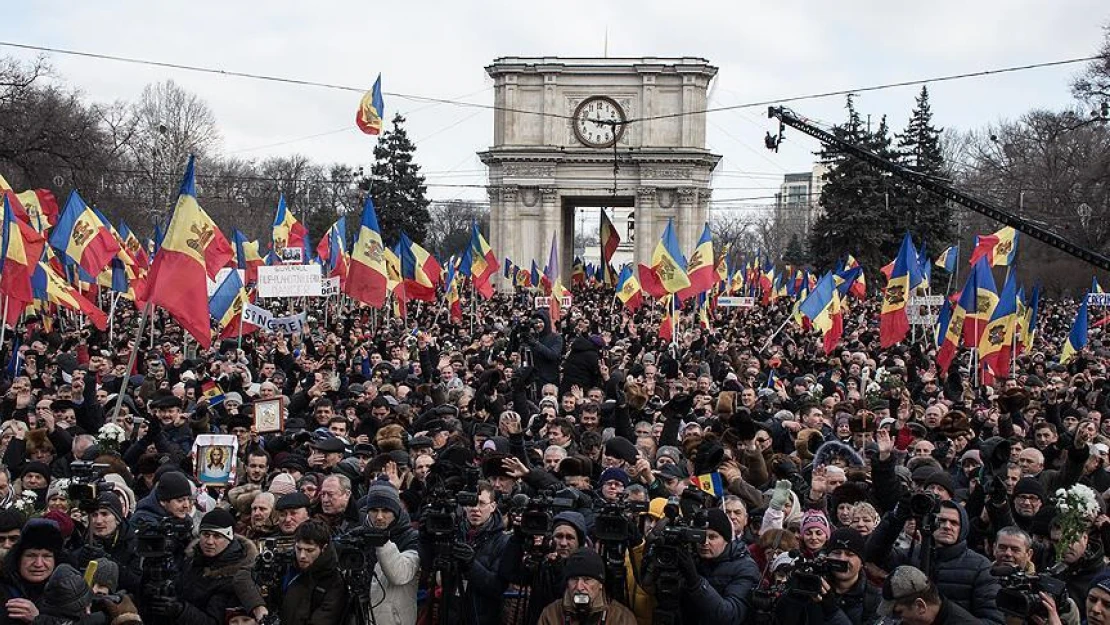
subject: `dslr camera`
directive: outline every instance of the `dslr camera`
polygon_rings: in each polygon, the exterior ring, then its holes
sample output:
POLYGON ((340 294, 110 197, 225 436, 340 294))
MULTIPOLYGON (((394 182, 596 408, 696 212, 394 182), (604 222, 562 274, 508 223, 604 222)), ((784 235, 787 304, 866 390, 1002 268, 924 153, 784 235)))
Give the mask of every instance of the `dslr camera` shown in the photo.
POLYGON ((787 584, 787 592, 797 596, 812 598, 819 596, 822 590, 822 578, 828 578, 832 573, 847 572, 849 567, 848 563, 841 560, 828 558, 824 553, 813 558, 798 558, 795 562, 787 584))

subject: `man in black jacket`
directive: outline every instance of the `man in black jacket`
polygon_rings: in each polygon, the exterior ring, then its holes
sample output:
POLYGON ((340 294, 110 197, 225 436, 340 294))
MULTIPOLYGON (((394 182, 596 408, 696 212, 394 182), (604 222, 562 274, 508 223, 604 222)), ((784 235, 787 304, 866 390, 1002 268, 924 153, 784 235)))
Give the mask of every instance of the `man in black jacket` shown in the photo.
POLYGON ((280 600, 272 603, 280 605, 280 622, 287 625, 300 625, 312 623, 340 623, 348 607, 348 594, 346 585, 337 567, 338 559, 328 526, 321 521, 311 520, 299 526, 295 534, 295 562, 285 577, 289 582, 282 584, 280 600))
POLYGON ((119 496, 112 492, 101 492, 97 498, 96 507, 89 515, 89 522, 90 541, 74 552, 74 559, 80 570, 84 570, 89 561, 104 557, 109 558, 119 566, 118 585, 136 596, 141 590, 142 577, 141 560, 136 553, 136 539, 123 515, 123 509, 119 496))
POLYGON ((775 605, 775 615, 779 625, 815 625, 824 623, 830 625, 867 625, 877 621, 877 611, 880 600, 879 592, 868 581, 863 571, 863 557, 866 541, 855 529, 841 528, 834 532, 824 546, 824 551, 829 559, 846 563, 847 571, 833 573, 823 580, 826 589, 818 599, 786 592, 775 605))
POLYGON ((548 311, 541 309, 537 309, 530 319, 532 326, 532 331, 529 336, 526 343, 531 350, 535 375, 534 380, 537 398, 544 384, 559 384, 560 366, 563 354, 564 344, 562 335, 553 331, 551 320, 548 311))
POLYGON ((973 616, 955 602, 938 592, 937 588, 923 572, 911 566, 900 566, 893 571, 884 582, 882 590, 882 600, 878 609, 880 615, 897 619, 905 625, 965 625, 980 624, 981 620, 973 616))

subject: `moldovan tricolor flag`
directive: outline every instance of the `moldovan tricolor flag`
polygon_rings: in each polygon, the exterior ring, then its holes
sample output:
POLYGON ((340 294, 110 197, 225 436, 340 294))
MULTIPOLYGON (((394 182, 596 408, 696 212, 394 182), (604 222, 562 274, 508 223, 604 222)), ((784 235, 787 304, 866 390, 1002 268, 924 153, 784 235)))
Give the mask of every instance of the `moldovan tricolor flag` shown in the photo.
POLYGON ((82 295, 71 285, 55 272, 53 268, 45 261, 39 261, 31 280, 35 299, 68 308, 79 313, 85 314, 91 323, 101 331, 107 330, 107 316, 103 311, 82 295))
POLYGON ((840 304, 839 294, 835 286, 831 271, 825 274, 799 307, 799 312, 810 320, 814 328, 820 329, 823 333, 825 354, 829 354, 840 340, 843 330, 843 316, 840 304))
POLYGON ((998 298, 998 301, 983 332, 978 346, 980 362, 989 367, 995 376, 1008 376, 1011 356, 1014 345, 1014 336, 1018 319, 1017 294, 1016 278, 1011 271, 998 298))
POLYGON ((687 272, 687 261, 682 253, 674 230, 673 219, 669 219, 665 229, 653 252, 651 263, 651 267, 657 274, 661 283, 668 293, 676 293, 690 286, 690 282, 687 272))
POLYGON ((436 301, 437 293, 437 287, 440 283, 442 268, 435 257, 418 244, 412 241, 406 233, 402 231, 399 239, 401 274, 405 284, 406 295, 410 299, 432 302, 436 301))
MULTIPOLYGON (((272 248, 280 254, 285 247, 295 248, 304 248, 307 232, 305 228, 296 218, 288 207, 282 193, 279 198, 272 229, 272 248)), ((308 262, 308 255, 305 253, 304 262, 308 262)))
POLYGON ((212 337, 208 306, 207 278, 214 278, 219 269, 225 266, 233 255, 231 246, 220 230, 198 203, 195 184, 195 157, 190 155, 176 205, 163 241, 153 260, 148 279, 147 301, 166 310, 206 349, 210 346, 212 337))
POLYGON ((17 194, 18 199, 23 205, 26 211, 29 225, 44 233, 48 228, 53 226, 57 221, 59 213, 59 206, 55 197, 52 192, 46 189, 32 189, 17 194))
POLYGON ((603 283, 608 284, 612 281, 612 269, 611 265, 613 257, 621 241, 621 240, 613 224, 604 210, 602 210, 600 220, 601 266, 604 273, 603 283))
POLYGON ((384 304, 387 287, 387 271, 385 263, 385 253, 375 209, 371 196, 367 194, 358 235, 352 251, 347 283, 348 295, 374 308, 379 308, 384 304))
POLYGON ((450 313, 450 318, 455 321, 461 321, 462 317, 458 274, 454 264, 448 264, 447 271, 445 292, 445 298, 448 304, 450 313))
POLYGON ((378 135, 381 131, 384 113, 384 102, 381 89, 381 75, 379 74, 371 90, 362 96, 356 116, 356 124, 361 131, 370 135, 378 135))
POLYGON ((1059 363, 1066 364, 1081 350, 1087 346, 1088 340, 1088 307, 1086 294, 1081 299, 1075 320, 1061 353, 1059 363))
POLYGON ((1014 228, 1007 226, 990 235, 976 236, 976 246, 972 253, 969 264, 973 265, 981 258, 986 257, 990 267, 1013 264, 1017 249, 1018 235, 1014 228))
POLYGON ((246 301, 246 292, 237 270, 231 270, 227 275, 224 280, 217 288, 209 300, 209 308, 210 316, 216 321, 217 331, 221 333, 226 328, 242 316, 243 308, 246 301))
POLYGON ((952 274, 956 272, 959 253, 959 244, 947 247, 937 258, 934 263, 937 267, 943 268, 947 273, 952 274))
POLYGON ((880 336, 881 346, 885 349, 903 340, 909 330, 909 322, 906 309, 912 286, 920 282, 919 266, 911 237, 907 232, 903 239, 900 250, 893 264, 892 272, 884 293, 880 322, 880 336))
POLYGON ((968 303, 975 302, 973 307, 965 308, 966 314, 963 331, 963 338, 964 344, 970 347, 978 346, 982 335, 998 302, 998 293, 990 268, 985 257, 981 257, 974 266, 971 273, 974 277, 975 292, 974 299, 968 299, 968 303))
POLYGON ((687 261, 687 274, 690 285, 679 292, 680 300, 684 301, 712 289, 718 278, 716 271, 711 232, 709 227, 706 223, 701 236, 693 253, 687 261))
POLYGON ((499 271, 500 267, 495 254, 479 229, 477 222, 473 222, 470 246, 472 251, 472 278, 475 287, 479 294, 488 299, 492 297, 493 291, 491 277, 499 271))
POLYGON ((265 261, 259 253, 259 242, 251 241, 240 230, 234 230, 233 235, 233 240, 235 252, 234 263, 237 268, 244 271, 244 279, 248 285, 257 282, 258 267, 265 265, 265 261))
POLYGON ((641 305, 643 300, 640 285, 633 272, 631 265, 625 265, 620 274, 616 290, 617 296, 620 300, 630 311, 634 311, 641 305))
POLYGON ((78 265, 92 276, 96 276, 109 266, 110 261, 122 250, 120 244, 93 209, 88 206, 75 190, 70 196, 50 237, 50 245, 58 251, 69 261, 78 265))
POLYGON ((664 307, 662 320, 659 329, 659 337, 666 341, 670 342, 674 340, 674 328, 675 302, 676 296, 671 293, 664 297, 662 302, 664 307))
POLYGON ((11 198, 5 194, 3 201, 2 240, 0 244, 0 293, 12 300, 6 307, 7 318, 3 320, 14 327, 23 309, 33 301, 32 276, 43 253, 45 239, 36 231, 17 217, 11 205, 11 198))
POLYGON ((1038 323, 1039 293, 1039 285, 1035 285, 1031 295, 1025 306, 1024 317, 1021 323, 1021 331, 1018 339, 1020 348, 1024 349, 1028 349, 1032 347, 1036 334, 1036 328, 1038 323))

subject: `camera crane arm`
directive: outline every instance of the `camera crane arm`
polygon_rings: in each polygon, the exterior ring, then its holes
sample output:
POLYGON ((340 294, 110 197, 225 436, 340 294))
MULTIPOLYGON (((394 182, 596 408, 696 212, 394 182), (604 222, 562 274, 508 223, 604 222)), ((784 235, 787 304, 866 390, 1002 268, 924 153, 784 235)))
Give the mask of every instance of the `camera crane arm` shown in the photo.
POLYGON ((824 144, 839 151, 859 159, 872 166, 981 214, 1103 270, 1110 271, 1110 258, 1104 255, 1073 243, 1048 230, 1036 225, 986 201, 971 196, 930 176, 885 159, 876 154, 853 143, 847 142, 816 126, 787 108, 771 106, 768 110, 768 118, 778 118, 780 125, 778 137, 768 134, 765 141, 768 148, 776 151, 782 139, 783 126, 789 126, 817 139, 824 144))

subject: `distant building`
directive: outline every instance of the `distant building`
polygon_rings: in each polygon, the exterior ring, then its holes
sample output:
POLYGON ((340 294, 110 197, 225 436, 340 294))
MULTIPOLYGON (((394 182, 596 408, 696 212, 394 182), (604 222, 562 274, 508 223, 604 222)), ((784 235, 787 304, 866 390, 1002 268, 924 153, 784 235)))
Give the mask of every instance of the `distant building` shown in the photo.
POLYGON ((776 194, 775 217, 776 224, 791 234, 797 234, 803 238, 808 237, 811 227, 821 212, 819 204, 821 192, 829 168, 825 165, 817 162, 809 172, 786 174, 779 193, 776 194))
MULTIPOLYGON (((603 207, 612 222, 620 239, 619 244, 612 260, 613 268, 619 272, 621 267, 625 264, 632 263, 634 259, 635 245, 635 209, 631 207, 603 207)), ((600 235, 597 234, 598 243, 586 246, 583 256, 584 262, 596 264, 600 262, 601 253, 600 246, 600 235)))

